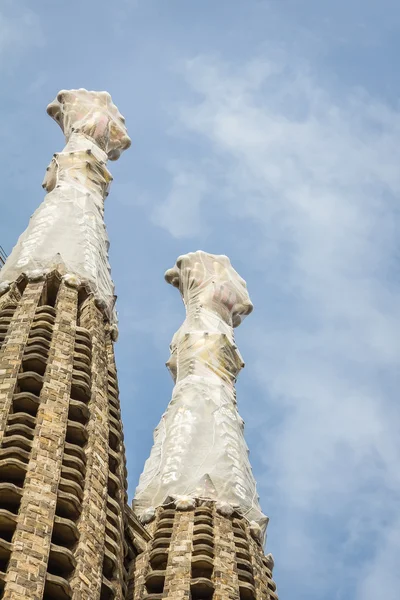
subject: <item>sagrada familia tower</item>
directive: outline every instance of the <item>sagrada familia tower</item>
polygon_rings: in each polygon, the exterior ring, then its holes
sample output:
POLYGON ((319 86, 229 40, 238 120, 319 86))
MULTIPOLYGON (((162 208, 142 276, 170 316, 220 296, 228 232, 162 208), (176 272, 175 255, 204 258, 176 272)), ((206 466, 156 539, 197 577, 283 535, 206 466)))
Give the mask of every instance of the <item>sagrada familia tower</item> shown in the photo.
POLYGON ((199 251, 179 257, 174 267, 166 272, 166 281, 179 289, 186 308, 186 318, 172 340, 168 366, 175 383, 172 398, 154 434, 154 444, 139 482, 132 507, 128 504, 125 456, 114 347, 117 336, 114 289, 108 259, 108 240, 104 223, 104 203, 112 179, 106 161, 117 159, 130 144, 123 118, 107 93, 82 90, 61 91, 46 110, 66 134, 66 147, 52 158, 42 185, 48 193, 0 271, 0 599, 16 600, 278 600, 272 575, 273 557, 263 553, 267 520, 260 509, 243 433, 243 423, 236 406, 235 381, 243 363, 232 332, 252 309, 245 282, 232 267, 228 258, 199 251))

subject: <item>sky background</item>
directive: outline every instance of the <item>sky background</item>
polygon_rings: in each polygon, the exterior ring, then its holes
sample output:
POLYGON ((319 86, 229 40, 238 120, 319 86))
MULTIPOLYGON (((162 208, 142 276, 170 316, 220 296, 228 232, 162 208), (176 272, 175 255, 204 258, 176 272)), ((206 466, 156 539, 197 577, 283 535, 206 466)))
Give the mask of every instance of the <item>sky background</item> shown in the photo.
POLYGON ((152 442, 152 431, 171 397, 172 381, 164 365, 172 335, 183 320, 184 311, 177 291, 164 283, 163 274, 180 254, 199 249, 227 255, 246 282, 256 309, 237 331, 237 342, 247 364, 238 381, 238 398, 263 510, 270 518, 267 547, 276 559, 275 575, 281 600, 397 600, 400 596, 400 478, 399 399, 400 369, 399 202, 400 187, 399 154, 400 115, 398 70, 400 15, 398 0, 120 0, 114 4, 103 1, 0 0, 1 143, 2 187, 0 219, 0 242, 8 254, 43 196, 40 184, 53 153, 63 148, 63 135, 44 110, 60 89, 82 87, 109 91, 126 120, 133 145, 118 162, 109 164, 115 179, 105 208, 111 247, 111 262, 118 295, 120 338, 116 347, 128 461, 131 498, 152 442))

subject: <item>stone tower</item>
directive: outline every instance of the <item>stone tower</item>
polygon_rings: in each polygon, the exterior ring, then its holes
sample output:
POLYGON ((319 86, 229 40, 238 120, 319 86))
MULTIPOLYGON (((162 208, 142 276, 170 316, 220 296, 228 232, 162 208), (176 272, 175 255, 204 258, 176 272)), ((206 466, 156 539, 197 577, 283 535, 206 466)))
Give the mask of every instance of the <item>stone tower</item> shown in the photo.
POLYGON ((152 536, 145 551, 136 560, 133 600, 147 600, 277 600, 276 587, 272 578, 273 558, 262 551, 268 519, 261 513, 243 432, 243 422, 237 410, 234 384, 243 362, 234 340, 233 330, 252 309, 245 282, 232 267, 227 256, 214 256, 200 251, 180 257, 174 268, 166 272, 166 280, 180 290, 186 310, 186 319, 173 338, 168 365, 175 383, 172 399, 154 434, 154 444, 139 482, 133 508, 152 536))
POLYGON ((103 219, 103 205, 112 178, 106 167, 107 159, 115 160, 130 144, 123 119, 107 93, 82 90, 61 91, 47 110, 64 132, 67 143, 63 151, 53 156, 43 183, 47 195, 0 272, 0 597, 6 600, 121 600, 127 596, 128 572, 135 555, 145 547, 150 535, 137 521, 127 504, 125 459, 113 344, 116 338, 113 285, 108 260, 108 241, 103 219))

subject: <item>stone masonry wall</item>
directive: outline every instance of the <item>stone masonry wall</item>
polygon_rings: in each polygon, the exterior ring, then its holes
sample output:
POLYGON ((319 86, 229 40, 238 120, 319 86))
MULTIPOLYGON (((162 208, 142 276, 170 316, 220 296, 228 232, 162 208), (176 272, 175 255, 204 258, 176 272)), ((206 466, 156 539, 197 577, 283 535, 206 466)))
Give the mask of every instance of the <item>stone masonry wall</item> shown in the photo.
MULTIPOLYGON (((0 445, 4 434, 5 429, 19 370, 20 370, 22 357, 35 313, 43 288, 43 282, 28 283, 23 296, 18 305, 8 326, 6 336, 3 344, 0 350, 0 445)), ((3 311, 5 307, 14 305, 15 299, 10 294, 6 294, 0 298, 0 306, 3 311)))
POLYGON ((186 510, 178 510, 172 503, 157 509, 153 518, 147 526, 152 536, 146 551, 137 558, 134 580, 134 594, 126 600, 203 600, 207 599, 220 600, 277 600, 276 587, 272 577, 273 560, 271 555, 265 556, 259 536, 259 530, 251 526, 239 513, 233 512, 229 516, 221 514, 213 501, 198 500, 195 505, 188 502, 180 504, 186 510))
POLYGON ((102 309, 74 280, 67 282, 54 272, 43 281, 29 282, 19 290, 15 285, 0 297, 0 597, 9 600, 126 600, 128 571, 136 556, 145 548, 149 536, 127 507, 126 470, 117 380, 110 327, 102 309))
MULTIPOLYGON (((47 365, 44 375, 32 444, 31 456, 27 466, 17 524, 12 541, 13 546, 8 568, 4 593, 4 600, 24 600, 28 597, 32 600, 41 600, 43 596, 51 546, 51 539, 57 499, 57 490, 61 473, 61 464, 68 414, 68 401, 71 383, 72 361, 77 305, 77 292, 62 284, 57 299, 55 320, 47 365)), ((40 284, 27 287, 20 307, 21 311, 26 298, 34 298, 32 305, 36 303, 40 289, 40 284)), ((10 351, 9 341, 5 348, 10 351)))

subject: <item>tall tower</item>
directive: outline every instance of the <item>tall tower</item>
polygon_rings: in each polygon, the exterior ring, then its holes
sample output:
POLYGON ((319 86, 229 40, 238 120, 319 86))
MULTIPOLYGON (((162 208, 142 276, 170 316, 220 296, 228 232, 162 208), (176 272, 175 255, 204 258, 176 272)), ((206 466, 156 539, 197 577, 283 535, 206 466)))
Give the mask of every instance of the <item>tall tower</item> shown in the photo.
POLYGON ((262 552, 267 519, 261 512, 243 433, 243 422, 237 410, 234 384, 243 362, 234 340, 233 330, 252 309, 245 282, 233 268, 227 256, 215 256, 200 251, 179 257, 175 267, 166 272, 166 280, 180 290, 186 310, 186 318, 172 340, 170 358, 167 364, 175 382, 172 399, 154 434, 154 444, 140 479, 133 507, 152 535, 147 549, 136 561, 134 600, 184 600, 277 600, 276 587, 272 577, 273 557, 262 552))
POLYGON ((63 151, 53 156, 43 183, 47 195, 0 272, 0 596, 6 600, 121 600, 126 597, 129 565, 150 536, 136 520, 127 505, 125 458, 113 345, 117 333, 114 312, 114 291, 108 260, 108 241, 103 218, 103 205, 112 178, 106 167, 107 159, 116 160, 130 144, 123 119, 108 93, 81 90, 61 91, 47 110, 64 132, 67 143, 63 151))

